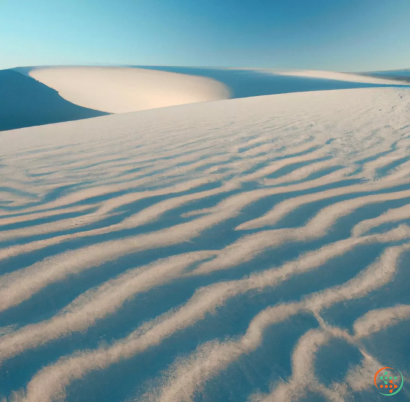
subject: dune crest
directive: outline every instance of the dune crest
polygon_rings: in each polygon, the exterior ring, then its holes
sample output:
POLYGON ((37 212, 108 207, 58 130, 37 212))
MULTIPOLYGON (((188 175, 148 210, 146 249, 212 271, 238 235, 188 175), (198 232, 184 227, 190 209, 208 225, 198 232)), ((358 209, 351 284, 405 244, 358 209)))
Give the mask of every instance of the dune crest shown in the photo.
POLYGON ((38 81, 58 91, 61 97, 77 105, 109 113, 122 113, 200 102, 224 99, 229 98, 229 89, 223 84, 213 79, 168 72, 134 68, 112 67, 56 67, 54 68, 41 68, 30 70, 29 75, 38 81))
POLYGON ((290 76, 294 76, 314 78, 332 80, 353 82, 374 84, 395 85, 407 85, 405 83, 391 79, 372 77, 367 75, 356 73, 350 73, 338 72, 315 70, 293 70, 289 71, 274 72, 276 74, 290 76))

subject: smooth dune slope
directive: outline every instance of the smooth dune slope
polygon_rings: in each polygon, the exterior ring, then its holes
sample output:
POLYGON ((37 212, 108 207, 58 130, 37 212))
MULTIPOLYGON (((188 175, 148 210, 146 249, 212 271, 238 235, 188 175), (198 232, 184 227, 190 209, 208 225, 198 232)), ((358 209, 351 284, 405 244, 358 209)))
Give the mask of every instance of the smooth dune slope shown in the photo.
MULTIPOLYGON (((285 94, 178 106, 0 133, 1 164, 0 213, 0 399, 9 402, 94 401, 105 402, 304 401, 384 401, 373 383, 373 374, 384 365, 398 369, 410 380, 408 333, 410 329, 409 263, 410 259, 410 91, 405 88, 369 88, 285 94)), ((398 402, 410 399, 405 386, 397 396, 398 402)))
POLYGON ((291 71, 277 72, 277 74, 287 76, 295 76, 302 77, 317 78, 331 80, 353 82, 373 84, 390 85, 405 85, 407 84, 395 79, 394 80, 394 76, 384 77, 369 76, 360 74, 352 73, 334 72, 330 71, 310 70, 289 70, 291 71))
POLYGON ((38 81, 58 91, 61 97, 77 105, 111 113, 121 113, 214 100, 225 99, 229 97, 229 89, 221 83, 211 79, 202 77, 196 77, 174 73, 133 68, 111 67, 63 67, 61 68, 37 68, 30 71, 29 75, 38 81))

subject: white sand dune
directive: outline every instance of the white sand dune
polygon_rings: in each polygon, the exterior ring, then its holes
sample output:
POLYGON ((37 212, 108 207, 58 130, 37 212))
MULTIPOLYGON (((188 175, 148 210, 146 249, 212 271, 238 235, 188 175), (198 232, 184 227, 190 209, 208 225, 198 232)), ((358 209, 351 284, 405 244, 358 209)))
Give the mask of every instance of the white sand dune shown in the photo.
MULTIPOLYGON (((158 108, 162 107, 230 98, 232 89, 222 82, 208 77, 195 75, 142 68, 108 67, 36 67, 29 71, 29 76, 51 88, 55 89, 62 98, 76 105, 103 112, 116 113, 121 113, 158 108)), ((368 84, 389 85, 404 85, 405 83, 391 79, 378 78, 357 74, 310 70, 300 70, 280 71, 265 69, 249 69, 250 73, 254 71, 272 73, 278 75, 312 78, 368 84)))
POLYGON ((186 105, 4 132, 0 133, 1 162, 0 251, 0 398, 8 402, 105 401, 195 402, 199 400, 305 401, 309 392, 319 401, 367 400, 374 387, 371 373, 384 365, 398 368, 408 377, 402 356, 407 340, 410 311, 408 294, 410 241, 409 205, 410 195, 410 91, 405 88, 371 88, 287 94, 186 105), (339 373, 335 378, 322 359, 323 350, 339 373), (339 353, 334 341, 342 342, 358 354, 339 353), (395 342, 388 343, 393 330, 395 342), (388 357, 382 352, 389 344, 388 357))
MULTIPOLYGON (((367 75, 355 73, 348 73, 327 71, 315 70, 290 70, 288 71, 273 72, 276 74, 288 76, 293 76, 313 78, 332 80, 352 82, 373 84, 392 85, 409 85, 403 82, 397 80, 381 78, 373 77, 367 75)), ((271 70, 262 70, 268 72, 271 70)))
POLYGON ((77 105, 109 113, 122 113, 178 105, 229 98, 229 89, 223 84, 210 78, 198 77, 175 73, 133 68, 111 67, 57 67, 55 68, 36 68, 29 72, 30 76, 40 82, 58 91, 61 97, 77 105))
POLYGON ((241 68, 212 68, 159 66, 143 67, 115 67, 36 66, 32 67, 21 67, 0 71, 0 131, 96 117, 112 113, 121 113, 216 100, 318 90, 330 90, 377 86, 397 86, 407 84, 400 76, 372 77, 368 75, 319 71, 280 71, 269 69, 241 68))

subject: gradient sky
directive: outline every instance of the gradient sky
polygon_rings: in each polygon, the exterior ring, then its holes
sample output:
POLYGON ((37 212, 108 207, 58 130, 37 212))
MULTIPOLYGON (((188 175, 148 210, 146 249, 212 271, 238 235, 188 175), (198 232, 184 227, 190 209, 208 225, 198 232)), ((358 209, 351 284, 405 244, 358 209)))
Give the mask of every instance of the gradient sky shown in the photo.
POLYGON ((335 71, 370 71, 410 68, 410 0, 115 0, 0 0, 0 69, 22 66, 47 65, 77 65, 112 64, 244 67, 258 67, 337 70, 335 71))

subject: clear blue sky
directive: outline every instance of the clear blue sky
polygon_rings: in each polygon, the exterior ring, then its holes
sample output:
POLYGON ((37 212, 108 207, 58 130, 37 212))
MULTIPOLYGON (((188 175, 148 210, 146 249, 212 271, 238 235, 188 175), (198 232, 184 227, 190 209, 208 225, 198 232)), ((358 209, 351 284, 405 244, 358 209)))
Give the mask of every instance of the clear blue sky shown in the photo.
POLYGON ((365 71, 410 68, 410 0, 39 0, 0 0, 0 69, 21 66, 44 65, 76 65, 115 64, 201 66, 295 68, 323 69, 343 71, 365 71))

